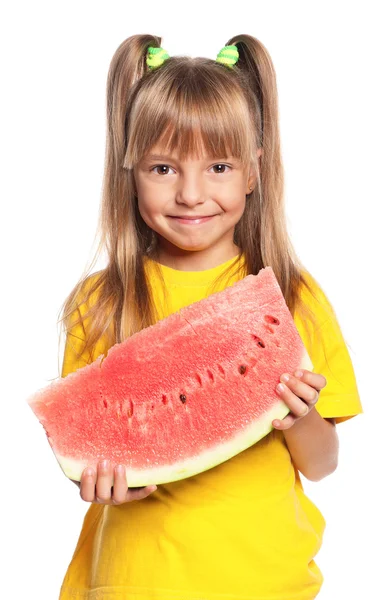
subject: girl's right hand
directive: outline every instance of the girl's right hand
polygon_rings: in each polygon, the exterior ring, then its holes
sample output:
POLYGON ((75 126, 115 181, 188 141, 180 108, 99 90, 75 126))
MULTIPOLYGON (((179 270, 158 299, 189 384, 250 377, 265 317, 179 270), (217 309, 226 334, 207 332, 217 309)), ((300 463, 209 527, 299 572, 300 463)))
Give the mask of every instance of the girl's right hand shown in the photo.
POLYGON ((155 491, 158 487, 152 485, 143 487, 132 488, 128 488, 126 478, 124 466, 116 465, 114 470, 109 461, 102 461, 98 463, 97 474, 95 469, 91 467, 84 469, 80 482, 72 480, 80 489, 80 495, 83 501, 101 504, 118 505, 136 500, 140 500, 145 498, 155 491))

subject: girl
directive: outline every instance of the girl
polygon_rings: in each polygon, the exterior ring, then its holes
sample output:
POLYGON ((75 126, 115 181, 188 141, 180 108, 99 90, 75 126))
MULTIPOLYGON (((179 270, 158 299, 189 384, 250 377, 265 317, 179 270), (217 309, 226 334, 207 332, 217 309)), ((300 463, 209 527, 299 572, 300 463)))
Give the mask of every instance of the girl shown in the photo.
POLYGON ((231 459, 199 475, 168 484, 128 490, 122 467, 101 461, 95 469, 86 469, 79 484, 81 499, 91 503, 85 517, 79 540, 61 588, 60 600, 157 600, 311 600, 317 596, 324 578, 314 558, 320 548, 326 521, 304 492, 299 473, 316 482, 336 470, 338 456, 337 424, 362 412, 353 367, 332 306, 317 282, 302 266, 288 238, 283 202, 283 173, 280 149, 276 80, 272 61, 265 47, 251 35, 234 36, 214 60, 204 58, 170 57, 161 47, 161 38, 148 35, 133 35, 120 45, 111 61, 107 89, 107 135, 106 162, 100 219, 101 239, 97 253, 104 245, 109 255, 107 268, 88 276, 85 272, 62 306, 67 335, 62 370, 62 377, 108 352, 109 347, 187 305, 201 299, 268 265, 272 267, 316 371, 280 373, 281 386, 276 390, 292 411, 262 440, 231 459))

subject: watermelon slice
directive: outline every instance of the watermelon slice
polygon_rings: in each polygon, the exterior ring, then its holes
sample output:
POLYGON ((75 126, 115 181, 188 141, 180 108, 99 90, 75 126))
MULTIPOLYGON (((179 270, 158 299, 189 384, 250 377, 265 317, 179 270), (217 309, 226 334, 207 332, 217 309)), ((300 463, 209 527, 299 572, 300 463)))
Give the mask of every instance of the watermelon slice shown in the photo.
POLYGON ((136 487, 176 481, 205 471, 229 459, 257 442, 273 429, 272 420, 286 417, 290 410, 274 391, 281 374, 300 368, 312 369, 312 364, 295 325, 272 269, 268 266, 255 275, 249 275, 224 290, 186 307, 110 348, 106 357, 102 354, 93 362, 37 391, 27 401, 43 426, 53 451, 65 475, 79 482, 85 466, 95 466, 103 458, 125 465, 128 487, 136 487))

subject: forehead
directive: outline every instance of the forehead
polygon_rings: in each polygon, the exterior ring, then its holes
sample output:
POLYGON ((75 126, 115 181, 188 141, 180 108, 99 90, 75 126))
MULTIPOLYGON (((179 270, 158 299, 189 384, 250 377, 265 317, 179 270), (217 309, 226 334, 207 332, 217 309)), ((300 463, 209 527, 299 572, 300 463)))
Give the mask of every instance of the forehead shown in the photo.
POLYGON ((144 158, 146 160, 172 160, 185 162, 188 161, 204 161, 217 158, 232 159, 238 160, 238 157, 234 157, 228 148, 225 148, 225 153, 219 149, 219 154, 217 149, 211 148, 207 148, 201 140, 196 140, 197 144, 193 144, 191 148, 187 148, 186 151, 182 151, 182 146, 179 144, 172 148, 172 144, 164 145, 163 143, 159 142, 154 145, 145 153, 144 158))
POLYGON ((198 127, 194 126, 190 126, 180 131, 170 123, 168 127, 163 132, 157 141, 148 148, 145 155, 155 160, 163 160, 170 159, 186 161, 206 160, 212 158, 216 158, 232 156, 228 142, 219 134, 215 140, 213 135, 208 135, 198 127))
MULTIPOLYGON (((184 162, 201 161, 213 160, 217 157, 214 156, 211 156, 206 153, 202 155, 198 156, 187 156, 185 159, 179 156, 177 152, 172 152, 171 154, 164 152, 157 152, 154 150, 148 153, 144 156, 144 160, 153 161, 165 161, 173 160, 178 162, 180 161, 184 162)), ((225 156, 220 155, 218 158, 221 159, 226 159, 238 161, 238 159, 233 157, 229 155, 225 156)))

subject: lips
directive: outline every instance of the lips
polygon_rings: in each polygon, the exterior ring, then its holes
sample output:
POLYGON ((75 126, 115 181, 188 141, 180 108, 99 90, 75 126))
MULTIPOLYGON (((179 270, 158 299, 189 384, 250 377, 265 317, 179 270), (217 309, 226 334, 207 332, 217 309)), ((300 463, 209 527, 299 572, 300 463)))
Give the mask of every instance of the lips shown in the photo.
POLYGON ((168 218, 172 218, 180 225, 195 227, 195 226, 210 222, 216 215, 211 215, 207 216, 191 216, 181 217, 173 216, 168 218))
POLYGON ((192 220, 199 219, 208 218, 216 215, 207 215, 191 216, 187 216, 183 215, 185 216, 170 216, 173 218, 178 218, 188 220, 192 220))

